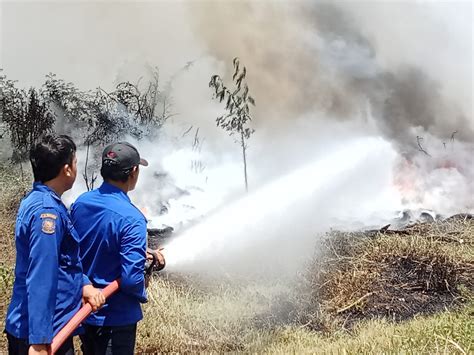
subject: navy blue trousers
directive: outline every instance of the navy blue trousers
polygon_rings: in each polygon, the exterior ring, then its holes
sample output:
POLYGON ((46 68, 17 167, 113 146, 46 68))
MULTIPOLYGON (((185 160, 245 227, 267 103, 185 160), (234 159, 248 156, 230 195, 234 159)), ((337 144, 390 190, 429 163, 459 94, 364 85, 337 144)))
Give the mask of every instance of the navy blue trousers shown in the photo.
POLYGON ((121 326, 99 326, 83 325, 85 332, 80 336, 82 344, 81 348, 84 354, 85 355, 133 355, 135 346, 137 324, 131 324, 133 325, 121 326))
MULTIPOLYGON (((8 346, 8 355, 28 355, 29 344, 26 339, 20 339, 15 337, 11 335, 7 332, 4 332, 7 334, 8 346)), ((74 355, 74 349, 73 340, 70 336, 61 347, 55 354, 58 355, 74 355)))

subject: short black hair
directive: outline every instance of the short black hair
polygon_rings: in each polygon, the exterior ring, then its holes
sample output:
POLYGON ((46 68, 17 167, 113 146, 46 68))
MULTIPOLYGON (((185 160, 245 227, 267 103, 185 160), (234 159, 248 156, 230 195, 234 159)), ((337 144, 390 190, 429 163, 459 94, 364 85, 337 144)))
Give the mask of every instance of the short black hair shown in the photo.
POLYGON ((128 179, 134 167, 127 169, 121 169, 116 166, 112 163, 106 162, 104 162, 101 167, 100 173, 104 181, 108 182, 109 181, 113 181, 126 182, 128 179))
POLYGON ((30 160, 32 167, 35 182, 39 182, 44 183, 58 176, 63 166, 67 164, 72 165, 74 156, 77 149, 75 144, 71 138, 66 135, 46 134, 39 139, 30 149, 30 160))

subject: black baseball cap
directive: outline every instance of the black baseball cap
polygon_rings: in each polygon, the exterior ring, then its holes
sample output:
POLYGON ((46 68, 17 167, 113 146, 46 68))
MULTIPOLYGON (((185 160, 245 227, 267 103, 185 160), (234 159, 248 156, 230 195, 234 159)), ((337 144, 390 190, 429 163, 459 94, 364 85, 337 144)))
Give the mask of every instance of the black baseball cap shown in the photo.
POLYGON ((134 146, 127 142, 118 142, 108 145, 104 150, 102 156, 102 166, 106 166, 115 168, 118 170, 126 170, 130 169, 135 166, 139 165, 148 166, 147 160, 141 158, 137 150, 134 146))

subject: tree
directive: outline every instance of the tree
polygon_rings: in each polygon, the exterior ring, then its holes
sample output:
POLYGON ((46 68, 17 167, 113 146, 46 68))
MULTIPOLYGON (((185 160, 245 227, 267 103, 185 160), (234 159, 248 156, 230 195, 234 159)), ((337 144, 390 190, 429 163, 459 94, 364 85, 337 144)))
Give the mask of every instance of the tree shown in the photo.
MULTIPOLYGON (((88 190, 92 190, 98 175, 97 171, 98 167, 90 157, 90 147, 98 142, 98 137, 103 133, 98 131, 98 126, 102 127, 100 117, 106 104, 102 94, 97 89, 96 92, 88 91, 81 91, 75 87, 73 83, 57 78, 55 74, 50 73, 46 76, 46 80, 43 87, 49 100, 50 106, 63 117, 63 120, 69 123, 73 127, 75 132, 79 132, 80 139, 83 139, 77 145, 86 145, 86 156, 84 168, 82 175, 88 190)), ((101 137, 107 140, 110 135, 106 134, 101 137)))
POLYGON ((216 118, 217 126, 228 132, 230 136, 237 136, 236 142, 240 144, 242 151, 245 185, 246 190, 248 193, 247 158, 247 141, 255 130, 248 127, 252 117, 250 113, 250 105, 255 106, 255 101, 253 97, 249 95, 249 88, 246 82, 246 77, 247 71, 245 66, 241 67, 239 59, 236 57, 233 61, 234 72, 232 77, 233 85, 232 90, 225 86, 222 78, 218 75, 213 75, 209 83, 209 87, 214 89, 214 97, 221 102, 225 102, 225 109, 227 113, 216 118))
POLYGON ((118 84, 113 92, 108 96, 134 117, 139 124, 145 127, 150 127, 154 130, 160 129, 167 119, 175 115, 171 113, 171 105, 169 96, 170 92, 170 83, 166 85, 165 90, 160 90, 159 85, 159 73, 157 69, 151 71, 151 78, 142 90, 140 87, 140 79, 137 84, 133 84, 127 81, 118 84))
POLYGON ((28 158, 30 148, 42 134, 52 131, 55 121, 55 116, 49 107, 45 99, 42 91, 31 88, 27 91, 15 87, 15 81, 9 80, 4 76, 0 76, 0 103, 1 119, 6 125, 10 138, 13 150, 12 157, 12 161, 20 164, 28 158))
POLYGON ((55 74, 49 74, 44 87, 49 96, 51 104, 57 107, 68 121, 73 123, 83 133, 82 142, 86 147, 86 160, 83 175, 88 190, 92 189, 97 178, 98 164, 90 156, 90 148, 102 146, 121 139, 129 135, 139 140, 145 137, 152 137, 172 115, 171 111, 170 92, 170 84, 166 85, 165 90, 160 90, 158 70, 151 70, 151 79, 143 85, 140 85, 141 79, 135 85, 128 81, 119 83, 111 93, 99 87, 94 91, 80 91, 72 84, 56 78, 55 74))
POLYGON ((87 188, 92 189, 97 178, 98 165, 97 161, 98 155, 90 156, 91 147, 99 147, 121 139, 128 135, 138 139, 154 136, 167 120, 174 115, 171 111, 171 81, 166 84, 164 89, 160 89, 158 71, 155 67, 151 72, 150 80, 141 85, 140 80, 135 84, 128 82, 120 82, 111 93, 99 88, 87 91, 81 91, 72 83, 60 79, 51 73, 46 76, 46 80, 40 89, 31 88, 29 92, 15 87, 15 81, 9 80, 0 72, 0 119, 9 132, 14 152, 12 158, 15 162, 22 162, 27 156, 30 147, 42 133, 51 131, 55 128, 61 130, 56 122, 66 124, 68 129, 62 129, 66 133, 72 135, 78 146, 86 146, 86 162, 83 175, 87 188))

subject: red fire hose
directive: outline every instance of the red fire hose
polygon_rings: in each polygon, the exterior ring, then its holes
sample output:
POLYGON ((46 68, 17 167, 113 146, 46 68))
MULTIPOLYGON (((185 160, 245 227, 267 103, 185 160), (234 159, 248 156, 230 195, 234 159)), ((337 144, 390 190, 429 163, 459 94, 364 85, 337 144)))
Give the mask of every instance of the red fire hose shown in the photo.
MULTIPOLYGON (((81 307, 81 308, 69 321, 58 333, 53 339, 50 349, 50 354, 54 354, 63 344, 79 325, 89 316, 92 311, 92 306, 88 303, 87 303, 81 307)), ((105 298, 108 298, 118 290, 120 285, 120 280, 115 280, 104 288, 102 292, 105 298)))

